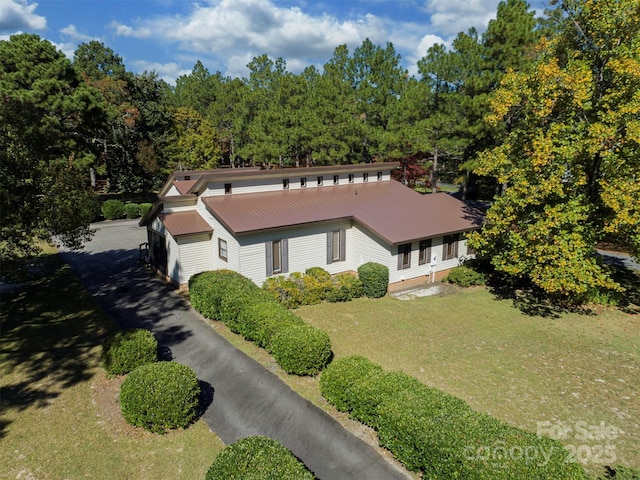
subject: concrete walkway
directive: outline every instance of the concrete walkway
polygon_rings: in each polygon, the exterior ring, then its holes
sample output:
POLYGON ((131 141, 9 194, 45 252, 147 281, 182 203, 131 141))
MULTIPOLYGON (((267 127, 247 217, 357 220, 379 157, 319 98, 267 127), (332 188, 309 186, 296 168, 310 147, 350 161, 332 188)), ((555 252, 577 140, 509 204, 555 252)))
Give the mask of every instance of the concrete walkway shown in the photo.
POLYGON ((146 240, 146 230, 138 227, 136 221, 113 221, 94 225, 98 230, 93 240, 80 252, 63 251, 62 256, 73 268, 83 283, 105 311, 124 328, 140 327, 152 330, 161 347, 167 349, 174 360, 192 367, 200 379, 209 404, 203 415, 204 422, 227 444, 249 435, 266 435, 279 441, 295 454, 321 480, 347 479, 388 480, 409 478, 405 473, 364 442, 350 433, 331 417, 295 393, 277 377, 230 344, 213 330, 171 287, 146 273, 138 264, 138 245, 146 240))

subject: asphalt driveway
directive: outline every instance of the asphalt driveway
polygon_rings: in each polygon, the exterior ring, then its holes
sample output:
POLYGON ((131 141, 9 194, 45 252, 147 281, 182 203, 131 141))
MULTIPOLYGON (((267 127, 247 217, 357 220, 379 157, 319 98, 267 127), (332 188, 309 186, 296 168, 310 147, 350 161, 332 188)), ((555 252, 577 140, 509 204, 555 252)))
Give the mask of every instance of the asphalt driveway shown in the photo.
POLYGON ((175 361, 189 365, 194 369, 208 396, 208 406, 203 415, 204 422, 227 444, 250 435, 266 435, 279 441, 295 454, 320 479, 355 479, 380 480, 407 479, 406 474, 364 442, 350 433, 331 417, 295 393, 277 377, 223 339, 168 285, 147 273, 138 263, 138 245, 146 240, 146 230, 137 226, 136 220, 98 223, 95 238, 80 252, 63 251, 62 256, 73 268, 84 285, 105 311, 124 328, 140 327, 152 330, 161 346, 175 361))

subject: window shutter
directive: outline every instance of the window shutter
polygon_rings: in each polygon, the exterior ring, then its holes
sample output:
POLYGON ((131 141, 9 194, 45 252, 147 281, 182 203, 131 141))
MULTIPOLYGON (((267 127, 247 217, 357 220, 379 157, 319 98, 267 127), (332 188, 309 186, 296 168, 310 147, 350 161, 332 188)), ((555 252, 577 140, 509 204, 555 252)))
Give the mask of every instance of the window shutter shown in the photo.
POLYGON ((333 232, 329 231, 326 236, 326 246, 327 252, 326 256, 327 264, 331 264, 332 262, 333 257, 332 246, 332 233, 333 232))
POLYGON ((450 240, 450 238, 449 236, 445 236, 444 238, 443 236, 442 253, 442 260, 447 260, 448 258, 447 252, 448 244, 450 240))
POLYGON ((272 247, 272 243, 274 242, 269 241, 265 243, 266 249, 265 251, 266 255, 266 275, 268 276, 272 276, 273 274, 273 268, 272 247))
POLYGON ((283 238, 280 242, 281 247, 282 267, 282 273, 288 273, 289 271, 288 252, 288 240, 283 238))
POLYGON ((345 261, 346 257, 346 229, 341 229, 340 232, 340 259, 341 261, 345 261))
POLYGON ((403 246, 401 245, 400 244, 397 248, 397 268, 398 270, 402 270, 403 268, 403 246))

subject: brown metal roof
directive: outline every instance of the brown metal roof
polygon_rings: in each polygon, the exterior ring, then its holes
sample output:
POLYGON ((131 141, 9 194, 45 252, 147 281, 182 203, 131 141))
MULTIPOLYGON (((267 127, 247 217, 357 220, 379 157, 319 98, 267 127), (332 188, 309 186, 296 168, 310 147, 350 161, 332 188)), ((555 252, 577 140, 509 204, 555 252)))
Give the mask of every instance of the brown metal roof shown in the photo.
POLYGON ((467 206, 462 202, 444 193, 422 195, 392 180, 388 181, 295 189, 270 192, 207 197, 203 201, 211 213, 236 235, 281 227, 292 226, 344 218, 351 218, 368 228, 390 244, 400 244, 420 239, 476 229, 480 226, 482 218, 480 212, 467 206))
POLYGON ((173 237, 201 233, 212 233, 213 231, 212 227, 207 223, 197 211, 187 211, 183 212, 176 212, 158 215, 159 217, 166 228, 173 237))
POLYGON ((191 189, 197 182, 197 180, 184 180, 178 181, 177 179, 174 183, 174 184, 179 193, 183 195, 189 193, 191 189))

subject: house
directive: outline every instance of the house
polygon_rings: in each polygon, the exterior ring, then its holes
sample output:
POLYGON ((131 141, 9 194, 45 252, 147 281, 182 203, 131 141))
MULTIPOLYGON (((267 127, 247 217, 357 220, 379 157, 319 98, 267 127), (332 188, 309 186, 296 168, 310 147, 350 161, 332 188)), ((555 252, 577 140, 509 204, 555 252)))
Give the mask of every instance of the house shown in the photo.
POLYGON ((381 163, 264 170, 247 168, 175 172, 159 192, 158 201, 139 223, 148 229, 149 261, 166 279, 185 287, 191 276, 202 271, 231 268, 261 285, 269 276, 305 271, 308 267, 320 266, 332 274, 357 271, 358 266, 371 261, 389 267, 390 288, 438 280, 470 253, 466 247, 465 233, 480 227, 481 215, 447 193, 421 195, 391 178, 391 173, 399 163, 381 163))

